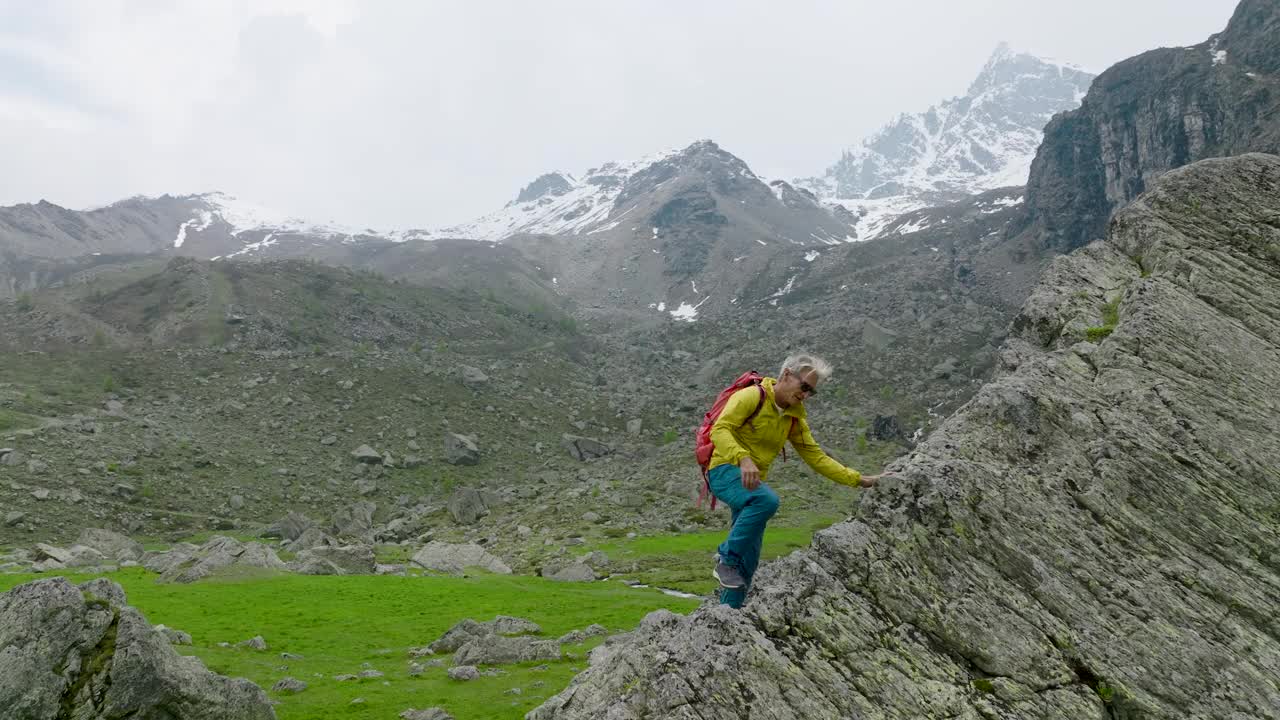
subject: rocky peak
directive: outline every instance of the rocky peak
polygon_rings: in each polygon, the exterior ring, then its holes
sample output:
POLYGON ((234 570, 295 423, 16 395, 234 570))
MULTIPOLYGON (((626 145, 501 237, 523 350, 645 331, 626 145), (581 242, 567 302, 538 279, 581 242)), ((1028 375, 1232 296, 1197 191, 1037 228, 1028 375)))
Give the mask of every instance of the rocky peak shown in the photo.
POLYGON ((1225 59, 1243 65, 1259 73, 1280 74, 1280 9, 1273 0, 1241 0, 1225 31, 1210 41, 1217 41, 1216 51, 1226 52, 1225 59))
POLYGON ((522 189, 514 202, 518 203, 534 201, 544 197, 556 197, 570 191, 573 187, 573 183, 559 172, 552 172, 541 176, 522 189))
POLYGON ((963 96, 942 102, 919 114, 903 114, 849 151, 821 177, 797 181, 825 198, 853 201, 899 199, 894 205, 899 212, 929 205, 939 205, 994 188, 1023 184, 1046 122, 1057 112, 1077 106, 1094 76, 1078 68, 1015 51, 1003 43, 998 46, 963 96))
POLYGON ((1079 109, 1055 117, 1045 129, 1045 138, 1033 162, 1028 183, 1025 223, 1043 247, 1064 253, 1103 236, 1112 213, 1138 196, 1162 173, 1201 159, 1254 151, 1280 153, 1280 74, 1266 69, 1280 67, 1280 4, 1270 0, 1243 0, 1225 31, 1196 46, 1155 50, 1121 62, 1099 76, 1079 109))

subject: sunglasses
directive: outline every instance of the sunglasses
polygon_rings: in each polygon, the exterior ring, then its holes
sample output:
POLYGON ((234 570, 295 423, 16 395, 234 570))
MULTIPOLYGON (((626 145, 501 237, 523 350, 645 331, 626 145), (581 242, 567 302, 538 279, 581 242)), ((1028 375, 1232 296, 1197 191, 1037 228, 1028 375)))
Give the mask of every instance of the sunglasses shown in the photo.
POLYGON ((811 397, 817 393, 817 389, 805 381, 801 379, 799 375, 792 373, 792 376, 799 380, 800 384, 800 390, 811 397))

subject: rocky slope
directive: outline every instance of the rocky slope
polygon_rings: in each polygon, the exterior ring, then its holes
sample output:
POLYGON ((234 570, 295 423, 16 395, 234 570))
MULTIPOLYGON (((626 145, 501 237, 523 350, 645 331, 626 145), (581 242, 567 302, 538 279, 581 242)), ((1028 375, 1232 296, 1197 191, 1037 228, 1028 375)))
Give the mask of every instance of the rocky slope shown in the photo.
POLYGON ((897 468, 900 475, 867 494, 853 518, 816 535, 812 547, 765 568, 743 613, 707 606, 687 618, 653 615, 629 641, 597 650, 590 669, 530 718, 1046 717, 1280 717, 1280 630, 1272 611, 1280 601, 1280 447, 1272 430, 1280 418, 1280 157, 1254 155, 1201 163, 1170 173, 1116 218, 1108 239, 1054 262, 1016 320, 1017 335, 1004 346, 1002 373, 897 468))
POLYGON ((1280 33, 1280 5, 1272 0, 1242 0, 1224 31, 1193 47, 1158 49, 1117 64, 1098 77, 1080 109, 1056 117, 1045 129, 1045 141, 1037 153, 1028 184, 1028 215, 1026 222, 1045 247, 1063 253, 1103 236, 1110 215, 1142 192, 1164 172, 1200 159, 1254 151, 1280 153, 1280 48, 1275 39, 1280 33))
POLYGON ((29 583, 0 594, 0 705, 10 720, 52 720, 63 718, 102 720, 127 717, 196 720, 268 720, 276 716, 264 692, 247 680, 226 678, 208 671, 198 658, 177 655, 163 634, 151 626, 137 610, 128 606, 122 588, 109 580, 99 579, 76 586, 61 577, 29 583))
POLYGON ((856 236, 864 241, 885 231, 884 223, 910 210, 957 202, 960 198, 1003 187, 1024 185, 1046 123, 1056 113, 1077 107, 1094 76, 1076 67, 1015 52, 1004 44, 997 48, 964 95, 944 101, 922 113, 902 115, 841 157, 823 176, 797 182, 822 197, 840 202, 860 216, 856 236))

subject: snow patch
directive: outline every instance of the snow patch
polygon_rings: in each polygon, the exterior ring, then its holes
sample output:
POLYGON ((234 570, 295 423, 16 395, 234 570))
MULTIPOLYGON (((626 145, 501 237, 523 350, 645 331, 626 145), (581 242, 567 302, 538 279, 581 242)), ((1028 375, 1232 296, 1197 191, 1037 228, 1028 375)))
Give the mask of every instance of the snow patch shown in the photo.
POLYGON ((670 313, 675 320, 687 322, 695 322, 697 315, 697 311, 706 301, 710 299, 710 295, 702 299, 697 305, 691 305, 686 302, 682 302, 678 308, 670 313))
POLYGON ((808 262, 812 262, 820 256, 820 253, 817 251, 809 251, 804 255, 804 259, 808 262))
POLYGON ((197 217, 189 220, 181 224, 174 242, 173 248, 181 248, 185 242, 188 230, 190 229, 198 232, 208 229, 212 222, 212 212, 206 210, 198 211, 197 217))

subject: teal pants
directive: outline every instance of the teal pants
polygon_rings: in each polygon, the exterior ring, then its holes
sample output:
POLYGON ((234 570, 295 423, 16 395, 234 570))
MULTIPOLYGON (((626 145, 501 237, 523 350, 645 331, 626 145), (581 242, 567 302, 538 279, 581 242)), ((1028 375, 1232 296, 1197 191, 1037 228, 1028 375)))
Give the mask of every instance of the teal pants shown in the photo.
POLYGON ((721 588, 720 602, 735 608, 742 606, 759 562, 764 532, 767 522, 776 512, 779 506, 779 498, 773 490, 762 482, 756 489, 748 491, 742 485, 740 469, 735 465, 723 464, 711 469, 708 475, 710 488, 714 495, 731 509, 731 525, 728 537, 718 548, 721 562, 738 570, 746 581, 744 587, 736 589, 721 588))

